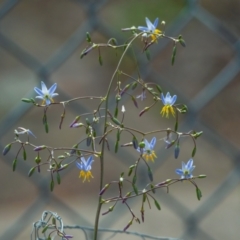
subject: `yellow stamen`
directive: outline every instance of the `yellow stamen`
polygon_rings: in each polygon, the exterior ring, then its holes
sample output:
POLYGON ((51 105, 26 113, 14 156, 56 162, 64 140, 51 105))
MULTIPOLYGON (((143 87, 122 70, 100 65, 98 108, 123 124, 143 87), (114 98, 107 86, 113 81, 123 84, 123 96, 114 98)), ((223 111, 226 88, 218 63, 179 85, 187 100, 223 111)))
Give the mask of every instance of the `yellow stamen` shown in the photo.
POLYGON ((92 179, 93 177, 91 171, 84 172, 86 171, 81 170, 79 176, 79 178, 83 178, 83 182, 85 182, 86 178, 89 182, 91 177, 92 179))
POLYGON ((147 161, 152 160, 150 161, 154 162, 154 158, 158 158, 157 157, 154 151, 151 151, 151 153, 145 153, 142 155, 145 160, 147 161))
POLYGON ((159 29, 155 29, 153 33, 153 34, 150 35, 152 39, 153 42, 157 42, 157 38, 160 37, 157 35, 161 34, 161 31, 159 29))
POLYGON ((175 113, 174 108, 170 105, 165 105, 162 109, 160 113, 164 117, 165 114, 168 119, 169 115, 169 112, 171 112, 173 116, 174 117, 175 117, 175 113))

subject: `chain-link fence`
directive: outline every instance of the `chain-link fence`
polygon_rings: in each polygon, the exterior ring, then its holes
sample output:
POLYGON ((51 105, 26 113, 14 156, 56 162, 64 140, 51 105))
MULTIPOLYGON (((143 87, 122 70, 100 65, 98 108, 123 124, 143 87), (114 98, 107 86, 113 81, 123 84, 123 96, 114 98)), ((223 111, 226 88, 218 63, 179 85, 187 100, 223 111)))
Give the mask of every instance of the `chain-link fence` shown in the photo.
MULTIPOLYGON (((102 51, 103 67, 99 66, 96 52, 91 53, 83 59, 79 58, 82 50, 86 45, 86 32, 90 32, 94 42, 105 42, 114 36, 121 44, 129 37, 128 33, 121 32, 121 28, 142 25, 146 16, 152 20, 157 17, 167 22, 165 32, 172 37, 182 34, 187 43, 187 48, 178 48, 175 66, 171 66, 172 43, 163 39, 150 48, 151 62, 142 53, 140 42, 135 50, 142 79, 158 83, 166 91, 177 94, 179 101, 187 104, 189 108, 188 114, 180 119, 182 123, 179 127, 182 131, 194 129, 205 133, 198 141, 197 154, 195 158, 196 174, 207 174, 207 178, 198 182, 203 194, 202 200, 198 201, 191 186, 187 184, 174 185, 169 194, 163 191, 157 193, 163 210, 159 212, 153 208, 146 212, 145 223, 139 225, 135 223, 129 230, 135 232, 135 235, 108 232, 101 235, 101 239, 152 239, 146 236, 167 236, 179 239, 213 240, 224 239, 239 240, 240 205, 239 122, 240 80, 240 4, 238 0, 226 1, 165 0, 138 1, 134 0, 122 1, 107 0, 91 1, 47 1, 7 0, 0 3, 0 38, 1 66, 0 70, 1 114, 0 125, 1 149, 12 140, 14 129, 19 126, 29 128, 37 135, 36 143, 58 146, 70 146, 80 137, 77 131, 70 131, 68 125, 75 116, 95 107, 94 103, 78 102, 68 106, 66 118, 61 131, 57 129, 62 110, 52 108, 50 112, 50 132, 47 136, 41 126, 42 111, 20 101, 22 97, 35 97, 33 89, 42 80, 49 86, 54 82, 58 83, 57 91, 63 100, 82 95, 103 95, 120 53, 114 53, 110 50, 102 51), (140 236, 136 233, 145 233, 140 236)), ((91 238, 92 231, 87 228, 92 227, 95 215, 98 190, 98 171, 99 163, 95 163, 93 173, 95 178, 89 183, 82 184, 75 168, 67 169, 62 178, 62 184, 51 193, 49 189, 49 175, 43 172, 28 178, 27 174, 32 164, 30 159, 35 157, 30 152, 27 161, 19 160, 15 174, 11 172, 14 148, 7 156, 1 159, 1 227, 0 240, 30 238, 32 223, 37 221, 45 209, 58 212, 66 225, 79 225, 71 233, 78 239, 91 238), (87 226, 83 232, 78 229, 82 226, 87 226)), ((192 146, 186 139, 181 142, 180 160, 173 160, 172 149, 165 150, 160 136, 158 141, 161 146, 157 151, 158 159, 153 166, 154 176, 162 180, 174 177, 174 169, 180 167, 181 161, 186 161, 190 158, 192 146)), ((132 151, 123 149, 119 158, 108 153, 105 183, 114 180, 135 161, 136 157, 132 151)), ((127 211, 120 205, 113 213, 101 217, 100 227, 104 229, 123 229, 130 219, 127 211)), ((159 110, 154 110, 132 125, 148 130, 159 128, 166 128, 173 124, 172 120, 164 120, 159 117, 159 110)), ((126 98, 124 103, 129 114, 126 120, 130 123, 139 110, 130 110, 133 106, 130 99, 126 98)), ((130 52, 122 67, 134 75, 136 68, 132 63, 133 57, 130 52)), ((130 202, 135 211, 140 213, 141 200, 134 200, 130 202)), ((115 194, 118 189, 113 189, 109 194, 115 194)), ((147 175, 142 168, 142 176, 147 175)), ((129 78, 121 81, 128 82, 129 78)))

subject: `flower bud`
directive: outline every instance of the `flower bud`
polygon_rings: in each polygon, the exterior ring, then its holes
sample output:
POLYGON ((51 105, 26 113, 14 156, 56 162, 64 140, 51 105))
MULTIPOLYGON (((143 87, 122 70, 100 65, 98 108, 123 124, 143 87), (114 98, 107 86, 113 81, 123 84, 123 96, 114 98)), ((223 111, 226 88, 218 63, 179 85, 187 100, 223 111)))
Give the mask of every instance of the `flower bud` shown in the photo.
POLYGON ((79 121, 80 117, 81 116, 76 116, 76 117, 72 123, 71 123, 69 127, 73 127, 73 125, 79 121))
POLYGON ((5 146, 3 150, 3 155, 5 155, 9 152, 11 148, 11 144, 9 144, 5 146))
POLYGON ((136 137, 134 136, 132 141, 134 149, 137 149, 138 147, 138 141, 136 137))
POLYGON ((143 141, 139 143, 139 147, 142 148, 146 147, 145 146, 145 141, 144 143, 143 141))
POLYGON ((40 146, 39 146, 33 149, 35 151, 40 151, 46 148, 46 146, 44 145, 40 146))
POLYGON ((99 195, 101 195, 109 188, 110 184, 106 184, 102 190, 100 191, 99 195))
POLYGON ((180 151, 179 141, 178 141, 175 147, 174 153, 175 159, 177 159, 179 155, 180 151))

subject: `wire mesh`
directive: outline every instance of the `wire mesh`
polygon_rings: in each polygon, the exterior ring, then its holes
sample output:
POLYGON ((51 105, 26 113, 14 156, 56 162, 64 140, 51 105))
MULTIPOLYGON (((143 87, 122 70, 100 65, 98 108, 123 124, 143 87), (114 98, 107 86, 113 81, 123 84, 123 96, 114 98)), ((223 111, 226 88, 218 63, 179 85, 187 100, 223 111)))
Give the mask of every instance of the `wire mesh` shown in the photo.
MULTIPOLYGON (((164 218, 174 212, 173 219, 177 219, 180 224, 175 232, 172 220, 169 229, 169 237, 174 235, 179 239, 238 239, 240 233, 238 225, 239 217, 236 213, 239 208, 240 199, 239 194, 236 190, 240 183, 240 177, 238 125, 239 116, 238 112, 239 92, 240 51, 239 26, 233 24, 238 21, 230 14, 239 16, 240 7, 238 1, 232 1, 232 7, 235 11, 226 16, 212 9, 212 3, 205 1, 188 0, 181 1, 182 5, 172 19, 166 30, 169 35, 175 36, 183 32, 186 40, 190 46, 185 58, 185 49, 179 51, 179 61, 174 71, 175 65, 168 74, 162 59, 159 64, 160 57, 165 57, 170 62, 168 55, 171 47, 168 41, 160 41, 151 54, 152 63, 148 64, 146 59, 142 58, 141 48, 137 48, 140 56, 139 67, 143 79, 150 79, 177 94, 189 106, 189 112, 180 128, 185 129, 189 127, 203 130, 204 136, 199 148, 199 158, 212 157, 202 163, 201 171, 207 171, 212 178, 205 180, 205 185, 210 185, 203 200, 194 205, 188 206, 184 200, 173 194, 161 195, 160 202, 173 211, 164 214, 164 218), (197 77, 190 82, 182 80, 181 73, 185 77, 192 76, 197 77)), ((118 1, 78 1, 60 2, 36 1, 31 3, 27 1, 7 0, 0 5, 0 49, 2 53, 2 58, 1 62, 6 69, 1 71, 2 105, 0 124, 1 148, 3 148, 16 125, 24 120, 26 115, 33 117, 37 114, 32 112, 31 107, 13 99, 7 106, 8 98, 15 99, 13 95, 19 92, 30 98, 34 97, 32 89, 23 79, 17 80, 18 74, 17 68, 24 69, 33 87, 42 80, 48 85, 55 81, 60 85, 58 92, 64 100, 71 97, 78 80, 78 72, 70 66, 74 61, 79 61, 81 50, 85 44, 85 32, 89 32, 98 39, 103 40, 114 37, 120 41, 124 41, 123 33, 114 27, 119 21, 113 18, 115 13, 118 17, 124 11, 118 1), (56 40, 55 49, 51 50, 51 41, 47 42, 50 46, 45 50, 43 42, 37 51, 36 47, 42 40, 32 36, 27 42, 28 35, 24 32, 26 38, 20 38, 21 30, 17 31, 18 25, 17 19, 24 18, 25 13, 30 21, 33 17, 33 26, 30 30, 38 26, 38 18, 27 11, 36 11, 37 7, 41 13, 47 10, 51 18, 54 12, 55 23, 45 22, 43 29, 50 31, 57 26, 56 34, 63 34, 62 41, 56 40), (71 31, 63 24, 72 15, 66 11, 75 9, 82 12, 81 21, 70 27, 71 31), (11 91, 6 88, 14 89, 16 82, 16 87, 23 85, 24 90, 18 89, 11 91), (73 87, 67 88, 68 76, 73 87), (14 76, 6 79, 2 79, 8 75, 14 76), (66 33, 60 32, 62 27, 66 33), (59 75, 63 78, 58 80, 59 75)), ((43 208, 50 207, 62 209, 63 215, 69 216, 70 222, 78 224, 78 229, 82 226, 92 226, 92 218, 87 214, 83 214, 62 198, 60 190, 55 194, 51 194, 48 190, 49 181, 48 177, 33 176, 29 186, 30 190, 22 193, 23 198, 30 193, 29 206, 20 211, 21 205, 13 201, 14 196, 3 194, 1 206, 2 210, 10 204, 16 205, 13 211, 19 214, 12 215, 8 212, 4 214, 10 218, 1 230, 0 239, 25 239, 24 234, 30 236, 31 223, 37 220, 35 216, 40 216, 43 208)), ((105 218, 101 218, 100 225, 103 230, 123 226, 127 212, 118 210, 117 214, 105 218), (117 221, 117 225, 112 224, 117 221)), ((1 161, 8 174, 2 176, 2 181, 9 182, 8 188, 14 188, 16 183, 12 180, 15 176, 10 174, 11 161, 14 157, 12 153, 1 161)), ((30 181, 26 176, 31 164, 25 162, 17 166, 19 176, 16 181, 30 181)), ((162 154, 162 150, 157 154, 162 156, 162 160, 156 163, 154 170, 155 174, 161 173, 161 167, 169 161, 169 152, 162 154)), ((78 111, 87 111, 89 106, 82 103, 76 103, 69 106, 69 111, 73 117, 78 111)), ((99 80, 95 76, 84 72, 80 78, 90 78, 89 85, 85 82, 81 82, 83 86, 81 93, 99 80)), ((146 237, 158 233, 150 229, 150 234, 139 234, 141 227, 131 239, 151 239, 146 237)), ((122 239, 122 233, 115 232, 111 236, 100 235, 102 239, 122 239)), ((93 74, 97 68, 93 66, 94 57, 87 61, 88 66, 84 65, 93 74)), ((123 158, 122 165, 128 166, 129 153, 122 153, 123 158)), ((127 5, 135 6, 136 12, 138 11, 137 1, 122 1, 127 5)), ((110 68, 98 78, 105 79, 109 78, 110 68)), ((94 199, 89 210, 89 215, 93 215, 95 203, 94 199)), ((67 171, 63 178, 68 179, 72 171, 67 171)), ((150 221, 158 221, 155 212, 150 221)), ((92 232, 86 229, 88 238, 92 237, 92 232)), ((50 32, 45 37, 54 39, 50 32)), ((229 1, 220 1, 224 7, 229 1)), ((126 20, 124 24, 134 25, 126 20)), ((172 239, 156 237, 152 239, 172 239)), ((67 198, 68 192, 62 194, 67 198)), ((126 19, 134 19, 134 15, 126 19)), ((157 8, 158 2, 153 1, 157 8)), ((187 192, 186 198, 191 198, 187 192)), ((98 192, 96 187, 92 191, 98 192)), ((56 120, 53 115, 52 122, 56 120)), ((162 236, 161 231, 157 236, 162 236)))

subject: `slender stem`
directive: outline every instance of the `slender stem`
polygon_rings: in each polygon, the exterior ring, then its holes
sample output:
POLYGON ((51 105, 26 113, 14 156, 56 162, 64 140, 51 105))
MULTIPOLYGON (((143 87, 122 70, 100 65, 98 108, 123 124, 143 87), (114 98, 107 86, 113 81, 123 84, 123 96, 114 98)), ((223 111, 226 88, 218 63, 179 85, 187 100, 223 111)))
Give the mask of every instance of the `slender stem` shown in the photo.
MULTIPOLYGON (((122 55, 114 72, 110 81, 107 91, 105 99, 106 99, 105 106, 104 130, 103 135, 106 133, 107 129, 107 122, 108 106, 109 96, 113 81, 118 71, 124 57, 128 49, 131 45, 134 40, 139 37, 142 33, 139 33, 128 43, 122 55)), ((104 156, 105 140, 102 141, 100 160, 100 186, 99 190, 100 192, 103 187, 104 167, 104 156)), ((94 240, 97 240, 98 228, 99 220, 102 204, 102 197, 99 195, 98 205, 96 213, 94 229, 94 240)))

